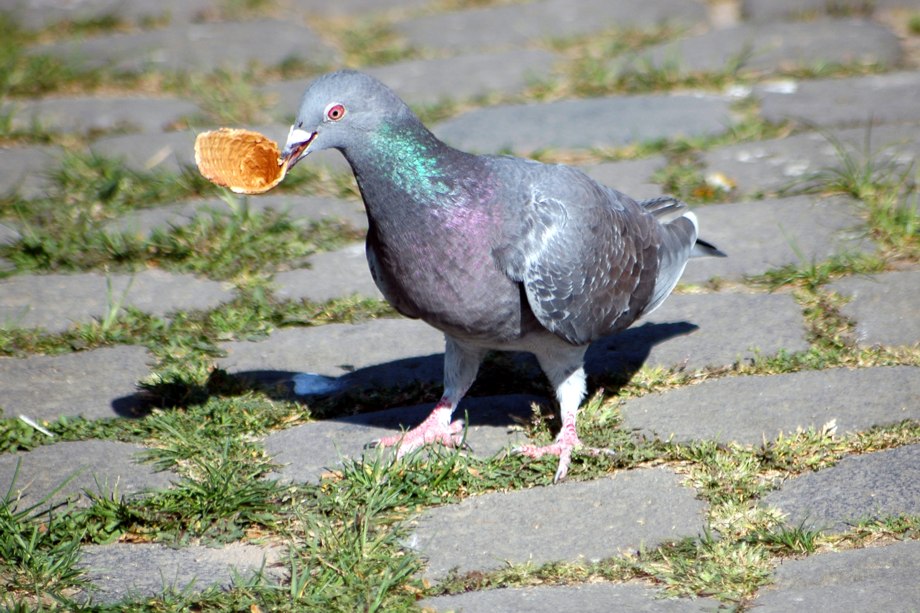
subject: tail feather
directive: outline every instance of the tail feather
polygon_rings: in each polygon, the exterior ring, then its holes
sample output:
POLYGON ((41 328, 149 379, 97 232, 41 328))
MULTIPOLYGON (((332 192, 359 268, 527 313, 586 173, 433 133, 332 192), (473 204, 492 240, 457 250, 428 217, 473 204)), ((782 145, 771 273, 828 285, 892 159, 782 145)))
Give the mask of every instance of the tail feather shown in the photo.
POLYGON ((696 257, 727 257, 727 254, 722 251, 712 244, 702 239, 697 238, 690 256, 691 258, 696 257))
POLYGON ((652 296, 648 307, 644 310, 644 314, 650 313, 664 301, 679 281, 689 258, 707 256, 726 257, 726 254, 710 243, 698 238, 699 224, 696 216, 685 203, 671 196, 661 196, 640 202, 641 206, 659 221, 661 231, 659 249, 659 270, 652 296))
POLYGON ((688 210, 684 210, 683 214, 676 218, 660 224, 660 237, 658 252, 658 273, 649 306, 643 311, 648 314, 658 307, 667 297, 676 285, 682 274, 688 260, 691 256, 697 239, 698 223, 694 214, 688 210))
MULTIPOLYGON (((695 215, 688 211, 688 205, 673 196, 664 195, 642 201, 638 204, 658 219, 659 223, 666 225, 682 217, 688 217, 695 227, 697 236, 699 232, 699 226, 695 215)), ((697 237, 689 257, 727 257, 727 255, 712 244, 697 237)))
POLYGON ((661 223, 667 223, 680 217, 687 209, 687 204, 671 196, 659 196, 654 198, 649 199, 639 202, 640 206, 653 215, 661 223))

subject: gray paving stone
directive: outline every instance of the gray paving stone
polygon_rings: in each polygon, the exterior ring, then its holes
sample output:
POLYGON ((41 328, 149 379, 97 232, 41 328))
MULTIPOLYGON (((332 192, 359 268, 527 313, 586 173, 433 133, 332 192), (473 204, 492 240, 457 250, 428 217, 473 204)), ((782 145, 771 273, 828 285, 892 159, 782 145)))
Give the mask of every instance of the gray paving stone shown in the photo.
POLYGON ((764 613, 786 613, 790 611, 834 611, 838 613, 861 613, 867 611, 885 611, 895 613, 915 613, 920 602, 920 583, 916 580, 920 573, 920 541, 905 541, 890 545, 822 554, 798 560, 785 560, 776 571, 774 584, 762 589, 751 604, 753 610, 764 613))
POLYGON ((706 381, 700 384, 629 400, 622 405, 623 428, 636 430, 645 436, 657 436, 663 439, 733 441, 752 445, 775 439, 779 433, 794 433, 797 428, 821 427, 835 419, 839 433, 857 431, 910 419, 920 419, 920 369, 908 366, 897 366, 851 370, 842 368, 775 375, 732 377, 706 381))
POLYGON ((130 598, 134 599, 154 597, 166 591, 185 594, 199 593, 209 586, 218 585, 223 588, 230 588, 238 578, 244 581, 264 571, 269 577, 280 578, 281 572, 272 566, 282 557, 278 549, 249 544, 235 543, 216 548, 193 546, 178 549, 150 543, 129 544, 116 543, 109 545, 89 545, 82 548, 79 566, 86 571, 90 587, 78 596, 78 600, 90 599, 97 604, 112 604, 130 598))
POLYGON ((679 367, 694 370, 709 366, 724 366, 753 360, 757 354, 772 355, 783 349, 792 352, 804 350, 808 347, 800 308, 789 295, 724 293, 720 294, 680 294, 670 296, 660 308, 626 331, 600 339, 593 344, 586 355, 586 368, 589 373, 629 372, 642 363, 648 366, 679 367))
POLYGON ((653 174, 667 165, 667 161, 662 155, 650 158, 596 164, 579 167, 587 174, 596 180, 620 191, 635 199, 640 200, 662 195, 661 187, 651 181, 653 174))
POLYGON ((677 40, 652 47, 635 58, 617 59, 611 65, 615 71, 646 70, 650 67, 676 69, 683 73, 724 71, 736 67, 742 73, 763 73, 836 64, 846 65, 857 64, 896 66, 901 60, 902 55, 898 37, 884 26, 869 21, 845 19, 773 24, 743 24, 677 40))
MULTIPOLYGON (((365 445, 384 436, 388 436, 421 423, 434 407, 434 402, 422 405, 379 411, 349 417, 317 421, 274 433, 265 438, 264 446, 272 460, 282 466, 275 476, 285 481, 302 482, 318 482, 322 474, 339 467, 343 458, 359 458, 366 454, 373 457, 382 451, 365 449, 365 445)), ((533 396, 519 395, 490 397, 467 397, 461 403, 455 417, 466 420, 467 428, 466 440, 471 449, 470 453, 478 457, 490 457, 513 446, 528 442, 521 430, 508 430, 516 418, 526 420, 532 415, 532 403, 547 404, 547 400, 533 396)))
POLYGON ((419 603, 423 607, 445 612, 452 611, 467 613, 517 613, 524 611, 531 613, 556 613, 562 611, 577 611, 581 613, 608 613, 612 611, 627 611, 633 613, 683 613, 715 611, 719 609, 719 602, 709 598, 687 599, 668 598, 664 593, 639 583, 592 583, 586 584, 492 589, 427 599, 419 603))
MULTIPOLYGON (((785 521, 790 525, 832 532, 844 531, 861 520, 873 518, 877 519, 891 516, 920 514, 920 445, 910 445, 857 456, 849 456, 833 467, 806 474, 788 481, 779 489, 772 492, 761 500, 762 504, 777 507, 787 514, 785 521)), ((916 420, 916 408, 920 403, 920 376, 914 373, 913 416, 916 420)))
POLYGON ((528 152, 548 148, 572 149, 622 146, 630 143, 681 136, 698 136, 720 134, 732 124, 728 100, 713 96, 669 95, 640 95, 499 106, 471 111, 434 126, 433 131, 444 141, 461 149, 492 153, 505 149, 521 152, 528 152))
POLYGON ((146 407, 137 387, 137 382, 149 374, 152 358, 142 346, 116 346, 58 356, 32 356, 25 358, 0 358, 0 387, 3 391, 0 404, 6 417, 16 417, 21 414, 36 420, 54 420, 62 416, 81 416, 90 419, 139 416, 145 412, 146 407))
POLYGON ((892 73, 840 79, 826 79, 810 81, 797 81, 789 80, 777 83, 769 83, 758 88, 757 93, 761 103, 761 116, 768 121, 779 122, 787 120, 817 126, 836 126, 920 121, 920 110, 914 102, 920 97, 920 74, 913 72, 892 73))
POLYGON ((637 29, 654 27, 664 22, 687 25, 705 21, 705 10, 701 3, 664 0, 625 0, 613 3, 602 0, 539 0, 541 1, 436 14, 398 22, 395 27, 413 46, 433 49, 454 51, 501 47, 520 46, 543 39, 562 38, 595 33, 614 26, 627 29, 637 29))
POLYGON ((276 274, 273 281, 276 288, 275 295, 280 298, 299 300, 305 299, 317 302, 324 302, 332 299, 356 295, 369 298, 384 299, 371 277, 366 258, 364 243, 357 243, 336 251, 317 254, 308 259, 309 267, 276 274))
MULTIPOLYGON (((361 203, 326 197, 299 196, 292 194, 271 194, 246 197, 234 196, 234 206, 248 206, 252 212, 263 212, 270 209, 287 214, 296 223, 307 223, 325 220, 343 222, 356 229, 367 229, 367 218, 361 203)), ((142 238, 148 237, 156 230, 164 231, 189 224, 198 216, 216 214, 229 215, 231 210, 227 202, 220 198, 187 201, 153 208, 136 210, 111 222, 107 227, 109 231, 127 233, 142 238)))
POLYGON ((45 194, 51 184, 48 174, 60 164, 61 151, 58 147, 42 145, 40 146, 8 147, 0 147, 0 196, 7 196, 17 194, 25 198, 36 198, 45 194))
POLYGON ((285 386, 296 392, 299 379, 305 372, 341 380, 330 382, 339 386, 397 386, 419 381, 440 381, 443 373, 444 339, 442 333, 417 320, 399 319, 381 319, 359 324, 332 324, 308 328, 288 328, 276 331, 267 340, 258 342, 244 341, 221 344, 228 356, 217 361, 221 368, 261 382, 285 386))
POLYGON ((697 535, 703 528, 704 503, 696 498, 693 490, 683 487, 679 476, 662 467, 618 472, 613 477, 584 482, 565 482, 553 486, 471 497, 458 503, 428 510, 419 518, 417 528, 409 543, 428 561, 426 576, 439 578, 456 568, 460 573, 500 569, 507 562, 540 564, 561 560, 597 560, 616 555, 624 550, 653 547, 662 541, 697 535))
MULTIPOLYGON (((384 82, 411 105, 433 104, 447 100, 456 101, 466 100, 493 93, 504 94, 515 94, 520 92, 534 80, 550 76, 559 56, 547 51, 528 49, 494 53, 474 54, 450 58, 415 60, 362 69, 384 82)), ((305 79, 277 82, 266 85, 260 90, 273 99, 277 118, 290 120, 295 116, 307 84, 305 79)))
POLYGON ((858 213, 856 203, 846 198, 818 198, 811 195, 788 198, 750 201, 700 207, 695 209, 700 225, 702 236, 728 254, 728 258, 701 258, 690 261, 681 280, 686 283, 699 283, 714 277, 733 280, 739 280, 790 264, 804 266, 824 260, 835 254, 871 252, 875 246, 864 237, 864 222, 858 213))
MULTIPOLYGON (((645 319, 646 323, 595 342, 586 355, 586 370, 592 374, 631 372, 644 363, 650 366, 683 367, 693 370, 711 365, 720 366, 751 360, 758 354, 771 355, 782 349, 794 352, 808 348, 800 309, 789 295, 693 294, 671 296, 660 309, 645 319)), ((228 343, 221 346, 229 355, 217 361, 221 368, 267 384, 279 385, 291 391, 310 386, 309 373, 333 379, 318 379, 317 383, 332 386, 329 391, 350 386, 396 386, 418 381, 440 382, 442 376, 443 336, 420 320, 384 319, 356 325, 336 324, 310 328, 291 328, 275 332, 265 341, 228 343)), ((534 369, 532 376, 541 377, 540 371, 534 369)))
POLYGON ((172 98, 81 96, 75 97, 48 98, 7 103, 0 107, 0 114, 12 114, 11 129, 16 130, 28 130, 36 126, 48 131, 82 133, 119 130, 150 132, 161 131, 183 118, 200 112, 199 106, 191 102, 172 98))
POLYGON ((369 68, 367 72, 384 82, 411 104, 431 104, 446 100, 466 100, 489 94, 518 94, 537 79, 546 79, 552 75, 554 66, 560 59, 558 55, 544 50, 534 49, 522 49, 496 53, 479 53, 444 59, 416 60, 369 68))
POLYGON ((857 322, 856 330, 858 341, 861 345, 914 345, 920 342, 920 318, 918 314, 917 298, 920 294, 920 270, 882 273, 877 275, 846 278, 830 284, 829 289, 851 298, 851 302, 842 308, 844 314, 857 322))
POLYGON ((64 21, 82 21, 114 16, 126 21, 139 22, 146 19, 158 19, 168 16, 173 22, 193 19, 214 6, 214 0, 160 0, 154 3, 144 0, 70 0, 62 2, 54 2, 47 0, 0 0, 0 9, 7 11, 23 26, 30 29, 44 28, 64 21))
MULTIPOLYGON (((179 131, 140 136, 132 134, 104 137, 91 142, 90 149, 98 155, 121 160, 132 170, 146 171, 154 169, 170 172, 178 172, 185 168, 195 168, 194 144, 197 131, 179 131)), ((324 169, 329 172, 351 172, 350 168, 342 155, 336 151, 328 150, 311 154, 297 166, 312 166, 324 169)), ((278 124, 267 126, 237 126, 259 131, 277 142, 284 142, 290 126, 278 124)))
POLYGON ((74 323, 104 318, 115 305, 134 307, 150 314, 163 316, 175 311, 211 309, 233 298, 233 291, 222 283, 199 278, 189 274, 178 274, 150 268, 134 274, 117 274, 105 275, 93 272, 77 274, 21 275, 0 280, 0 327, 42 328, 51 332, 62 332, 74 323))
POLYGON ((826 133, 810 132, 789 137, 741 144, 712 150, 702 155, 709 171, 722 173, 735 182, 739 193, 744 194, 763 192, 769 193, 814 185, 813 175, 822 170, 842 167, 840 157, 828 135, 835 138, 849 155, 859 164, 863 164, 867 156, 880 167, 889 164, 905 169, 909 167, 920 151, 920 126, 913 124, 834 129, 826 133))
POLYGON ((296 79, 271 82, 259 88, 259 92, 263 95, 272 111, 271 117, 275 120, 282 123, 294 123, 304 94, 311 81, 308 79, 298 78, 296 79))
POLYGON ((165 171, 177 173, 186 168, 195 168, 194 147, 196 132, 186 130, 174 132, 149 134, 142 137, 135 134, 128 134, 103 137, 95 140, 90 145, 90 149, 94 154, 107 158, 120 160, 130 169, 138 171, 165 171))
POLYGON ((305 14, 309 17, 317 14, 325 16, 346 16, 365 17, 376 14, 390 12, 405 12, 409 10, 431 6, 431 0, 391 0, 384 2, 377 0, 338 0, 334 2, 329 2, 325 0, 283 0, 279 3, 294 15, 305 14))
POLYGON ((188 24, 183 24, 128 34, 111 34, 81 39, 73 39, 32 48, 32 53, 63 58, 82 69, 106 68, 117 71, 138 72, 149 70, 192 71, 212 71, 222 68, 236 70, 251 63, 274 67, 291 58, 299 58, 313 64, 333 63, 339 60, 338 53, 321 41, 313 30, 289 20, 258 20, 256 21, 188 24))
POLYGON ((168 487, 174 474, 166 472, 155 472, 151 466, 137 462, 138 453, 144 451, 143 447, 127 443, 111 441, 88 440, 75 442, 62 442, 39 447, 29 452, 0 455, 0 489, 4 494, 13 483, 13 496, 18 499, 18 510, 24 510, 45 500, 41 508, 68 501, 80 506, 89 506, 90 500, 83 492, 109 497, 116 493, 118 497, 135 495, 148 490, 168 487), (14 484, 13 480, 18 464, 19 471, 14 484))
POLYGON ((864 11, 868 8, 875 10, 884 8, 909 7, 920 8, 920 3, 916 0, 874 0, 870 3, 860 0, 741 0, 741 13, 745 19, 760 22, 767 21, 796 19, 817 14, 832 14, 844 12, 851 10, 858 13, 864 11))
POLYGON ((14 244, 20 240, 21 236, 18 230, 10 224, 0 222, 0 245, 10 245, 14 244))
MULTIPOLYGON (((17 229, 7 223, 0 222, 0 246, 12 245, 19 241, 21 236, 17 229)), ((10 261, 5 258, 0 257, 0 273, 15 270, 15 265, 10 261)))

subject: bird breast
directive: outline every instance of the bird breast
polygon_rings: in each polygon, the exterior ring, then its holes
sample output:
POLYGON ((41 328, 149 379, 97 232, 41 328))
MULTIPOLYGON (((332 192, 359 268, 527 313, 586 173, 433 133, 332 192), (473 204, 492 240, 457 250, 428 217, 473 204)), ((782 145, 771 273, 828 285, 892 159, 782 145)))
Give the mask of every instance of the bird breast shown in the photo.
POLYGON ((492 238, 488 231, 491 221, 487 213, 481 209, 453 207, 426 211, 426 215, 396 223, 378 223, 372 217, 368 238, 368 260, 379 289, 397 310, 410 317, 420 318, 433 326, 459 338, 490 338, 499 342, 518 338, 524 333, 520 287, 499 269, 492 254, 492 238))

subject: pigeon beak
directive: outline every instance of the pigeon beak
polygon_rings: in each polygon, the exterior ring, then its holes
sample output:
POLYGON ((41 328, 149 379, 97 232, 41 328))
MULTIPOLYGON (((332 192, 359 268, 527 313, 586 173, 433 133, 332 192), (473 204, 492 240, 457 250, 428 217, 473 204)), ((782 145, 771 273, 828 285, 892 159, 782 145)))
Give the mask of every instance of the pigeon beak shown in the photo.
POLYGON ((290 170, 297 162, 309 153, 309 147, 317 134, 316 132, 309 132, 292 126, 289 132, 286 143, 282 152, 280 160, 280 164, 284 166, 286 171, 290 170))

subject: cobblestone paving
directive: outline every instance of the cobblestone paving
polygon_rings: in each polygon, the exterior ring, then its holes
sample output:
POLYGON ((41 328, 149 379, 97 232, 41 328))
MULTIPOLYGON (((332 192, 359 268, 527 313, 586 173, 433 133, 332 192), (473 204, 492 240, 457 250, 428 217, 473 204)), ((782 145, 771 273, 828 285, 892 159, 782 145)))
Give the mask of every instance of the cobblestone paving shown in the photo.
MULTIPOLYGON (((859 6, 842 19, 843 3, 749 0, 730 2, 729 24, 720 23, 712 3, 690 0, 541 0, 445 11, 437 1, 284 1, 288 17, 223 18, 216 2, 105 0, 51 4, 36 0, 0 1, 0 8, 31 29, 116 14, 128 27, 120 32, 59 37, 28 52, 66 58, 79 68, 208 72, 295 63, 325 68, 342 66, 346 55, 315 30, 329 20, 395 15, 391 31, 416 54, 411 58, 367 68, 416 106, 456 103, 459 113, 431 125, 434 132, 454 146, 478 152, 568 153, 586 172, 639 199, 663 193, 661 173, 671 159, 656 152, 635 160, 599 161, 596 153, 666 139, 717 140, 697 157, 701 174, 723 176, 733 187, 724 202, 697 206, 703 234, 731 257, 690 262, 679 291, 635 328, 593 344, 586 369, 599 382, 643 367, 699 376, 700 381, 621 402, 622 428, 638 440, 707 441, 753 446, 808 428, 854 434, 920 417, 920 369, 915 365, 799 369, 779 374, 745 371, 772 359, 805 354, 814 343, 809 308, 793 291, 769 292, 749 280, 774 270, 881 251, 865 231, 865 213, 856 199, 808 195, 814 173, 838 165, 841 147, 885 160, 900 172, 916 164, 920 140, 920 73, 904 54, 905 36, 859 6), (742 123, 737 91, 699 90, 520 101, 536 82, 553 82, 565 68, 565 48, 548 41, 662 26, 672 26, 670 39, 616 59, 604 69, 625 79, 639 69, 686 75, 727 72, 756 77, 783 72, 742 92, 762 119, 787 126, 777 136, 722 146, 717 141, 742 123), (807 79, 789 77, 798 70, 843 63, 873 66, 879 74, 807 79)), ((707 504, 678 469, 660 466, 622 470, 595 480, 482 495, 421 512, 406 543, 427 561, 423 575, 434 584, 452 573, 489 572, 511 563, 589 562, 705 532, 707 504)), ((213 367, 300 400, 349 391, 438 384, 442 374, 443 337, 419 321, 385 318, 352 323, 278 327, 257 338, 224 338, 213 367)), ((0 329, 62 334, 129 310, 168 321, 220 309, 239 296, 233 285, 201 275, 165 271, 32 273, 0 257, 0 329)), ((127 168, 177 173, 193 164, 192 144, 204 111, 197 101, 147 92, 129 97, 70 95, 1 101, 11 131, 43 130, 69 134, 95 155, 119 158, 127 168)), ((45 421, 82 416, 90 420, 143 418, 150 409, 138 384, 149 380, 160 357, 136 343, 84 350, 74 340, 69 353, 0 357, 0 408, 3 418, 45 421)), ((909 541, 785 560, 749 605, 756 611, 823 610, 915 610, 920 604, 920 547, 909 541)), ((856 456, 781 483, 759 502, 784 513, 787 524, 840 534, 867 517, 920 516, 920 446, 910 445, 856 456)), ((283 549, 243 541, 218 548, 127 543, 85 546, 80 560, 90 583, 80 598, 107 603, 230 584, 267 566, 269 580, 284 584, 283 549)), ((91 439, 47 444, 30 451, 0 454, 0 493, 14 482, 25 503, 88 505, 87 492, 140 496, 170 487, 177 475, 141 462, 142 445, 91 439)), ((284 482, 311 483, 365 451, 364 443, 418 422, 432 406, 423 404, 314 421, 275 431, 260 441, 284 482)), ((428 599, 421 605, 437 611, 703 611, 720 606, 713 598, 664 599, 660 584, 602 582, 480 590, 428 599)), ((920 268, 904 262, 870 275, 849 275, 821 285, 821 291, 844 299, 839 311, 853 326, 856 344, 863 349, 916 350, 920 341, 920 268)), ((320 302, 351 297, 379 299, 358 242, 313 254, 276 270, 270 281, 275 300, 320 302)), ((489 458, 527 440, 520 426, 548 397, 514 394, 468 398, 469 442, 476 455, 489 458)), ((0 196, 42 197, 65 156, 60 145, 0 143, 0 196)), ((249 198, 250 211, 283 210, 300 223, 338 220, 362 231, 368 223, 357 199, 300 192, 249 198)), ((205 198, 134 210, 111 221, 108 228, 144 238, 229 209, 224 200, 205 198)), ((277 71, 252 90, 265 98, 263 132, 282 141, 306 83, 277 71)), ((14 245, 31 231, 15 215, 0 217, 0 244, 14 245)), ((339 155, 312 156, 302 165, 334 177, 348 170, 339 155)), ((874 2, 877 11, 920 11, 917 1, 874 2)), ((515 372, 539 376, 532 361, 519 356, 515 372)))

